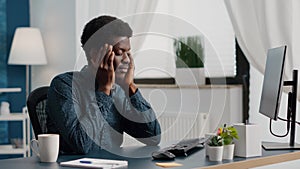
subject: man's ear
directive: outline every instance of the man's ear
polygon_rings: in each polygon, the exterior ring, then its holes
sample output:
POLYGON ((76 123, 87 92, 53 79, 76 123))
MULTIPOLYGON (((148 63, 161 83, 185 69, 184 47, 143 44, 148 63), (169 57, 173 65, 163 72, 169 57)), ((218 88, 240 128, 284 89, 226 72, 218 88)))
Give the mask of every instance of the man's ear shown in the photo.
POLYGON ((90 59, 89 59, 93 66, 96 68, 99 66, 100 62, 99 63, 100 59, 99 61, 97 50, 94 48, 92 48, 89 53, 90 57, 90 59))

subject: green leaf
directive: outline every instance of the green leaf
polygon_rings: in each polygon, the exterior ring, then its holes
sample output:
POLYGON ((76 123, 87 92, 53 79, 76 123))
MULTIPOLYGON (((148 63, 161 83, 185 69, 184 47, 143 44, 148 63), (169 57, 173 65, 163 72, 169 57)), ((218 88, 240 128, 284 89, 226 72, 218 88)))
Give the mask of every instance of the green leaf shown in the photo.
POLYGON ((219 136, 213 136, 210 141, 209 145, 212 146, 222 146, 223 144, 223 138, 219 136))
POLYGON ((224 142, 224 145, 227 145, 232 144, 233 138, 230 136, 228 135, 223 138, 224 142))
POLYGON ((190 68, 195 67, 204 67, 203 60, 204 62, 204 54, 203 41, 201 36, 189 36, 187 37, 180 37, 174 41, 173 45, 174 45, 175 52, 177 56, 176 65, 177 68, 182 68, 186 67, 190 68))
POLYGON ((223 138, 225 146, 226 145, 228 145, 233 143, 233 139, 239 139, 237 129, 232 126, 228 126, 227 128, 225 123, 224 125, 223 130, 223 132, 219 135, 223 138))

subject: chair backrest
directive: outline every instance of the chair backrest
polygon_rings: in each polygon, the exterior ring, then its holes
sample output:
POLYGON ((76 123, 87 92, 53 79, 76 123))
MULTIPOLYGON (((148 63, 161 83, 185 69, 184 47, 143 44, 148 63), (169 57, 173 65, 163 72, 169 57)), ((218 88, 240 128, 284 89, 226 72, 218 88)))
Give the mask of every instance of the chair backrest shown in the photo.
POLYGON ((47 133, 46 121, 47 119, 46 109, 47 97, 49 86, 43 86, 45 87, 40 87, 32 91, 29 95, 27 101, 27 107, 29 114, 30 120, 34 131, 35 137, 36 139, 39 133, 40 134, 47 133))

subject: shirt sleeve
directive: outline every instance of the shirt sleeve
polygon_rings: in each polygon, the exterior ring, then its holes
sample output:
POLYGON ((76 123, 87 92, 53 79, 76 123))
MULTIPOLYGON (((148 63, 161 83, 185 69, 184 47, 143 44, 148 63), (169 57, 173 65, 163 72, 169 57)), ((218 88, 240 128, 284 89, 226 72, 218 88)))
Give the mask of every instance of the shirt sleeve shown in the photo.
POLYGON ((147 145, 155 145, 159 144, 161 138, 160 136, 161 132, 160 125, 153 110, 151 106, 143 97, 139 90, 137 90, 136 93, 129 98, 123 100, 126 100, 125 105, 124 107, 125 111, 121 112, 123 118, 122 121, 122 126, 124 127, 124 131, 141 142, 147 145))
MULTIPOLYGON (((97 136, 100 140, 99 132, 103 126, 103 125, 97 116, 97 112, 91 113, 84 113, 79 102, 79 98, 77 98, 76 93, 72 88, 72 80, 68 77, 60 76, 53 79, 48 92, 48 102, 47 104, 49 112, 48 113, 49 119, 52 121, 59 132, 60 136, 71 150, 76 153, 81 153, 85 154, 96 147, 98 147, 93 140, 97 136), (91 136, 91 134, 87 134, 88 129, 90 133, 94 133, 94 136, 91 136)), ((98 93, 97 102, 101 102, 100 108, 105 109, 102 107, 108 106, 113 104, 112 99, 108 96, 104 94, 98 93)))

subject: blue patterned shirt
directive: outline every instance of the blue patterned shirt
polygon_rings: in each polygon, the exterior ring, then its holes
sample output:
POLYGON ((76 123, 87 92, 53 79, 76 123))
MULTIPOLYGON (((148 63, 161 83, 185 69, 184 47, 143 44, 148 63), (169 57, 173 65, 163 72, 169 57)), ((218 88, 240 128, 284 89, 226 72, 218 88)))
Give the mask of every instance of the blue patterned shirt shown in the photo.
POLYGON ((60 136, 60 149, 61 153, 81 153, 85 154, 93 150, 104 149, 108 150, 121 146, 123 139, 123 133, 125 132, 146 145, 157 145, 160 141, 160 137, 161 129, 154 112, 150 105, 142 96, 138 89, 135 94, 130 97, 126 96, 124 91, 117 83, 112 90, 109 96, 102 92, 95 90, 95 76, 87 65, 80 72, 68 72, 57 76, 52 80, 48 94, 48 98, 46 110, 47 114, 47 125, 48 133, 58 133, 60 136))

